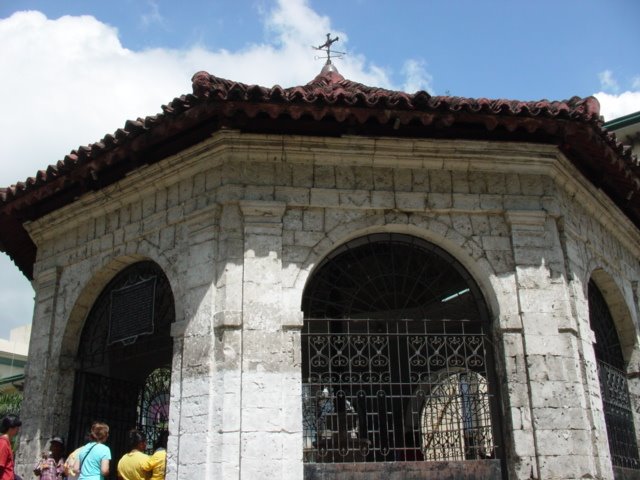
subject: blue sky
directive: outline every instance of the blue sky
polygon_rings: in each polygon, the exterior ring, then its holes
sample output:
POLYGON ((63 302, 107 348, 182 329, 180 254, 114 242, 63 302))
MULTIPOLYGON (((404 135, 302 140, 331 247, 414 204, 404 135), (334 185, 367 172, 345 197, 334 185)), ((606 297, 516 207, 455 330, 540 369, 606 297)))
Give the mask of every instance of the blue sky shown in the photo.
MULTIPOLYGON (((420 61, 433 78, 434 93, 475 97, 531 99, 549 98, 560 99, 574 95, 585 96, 602 90, 599 75, 605 71, 611 71, 617 84, 609 93, 618 93, 631 88, 640 75, 640 61, 631 48, 640 44, 640 3, 636 0, 542 0, 530 1, 508 0, 393 1, 389 0, 312 0, 306 3, 317 14, 328 18, 332 31, 345 33, 347 41, 340 46, 353 55, 363 55, 367 65, 384 69, 394 87, 403 86, 402 64, 409 59, 420 61)), ((5 18, 20 10, 39 10, 52 20, 64 15, 91 15, 103 23, 116 27, 123 47, 136 51, 157 48, 167 48, 187 51, 197 45, 211 51, 241 52, 252 45, 271 45, 277 48, 280 40, 267 25, 267 19, 276 6, 275 2, 264 0, 233 1, 219 0, 185 2, 132 0, 5 1, 0 4, 0 17, 5 18)), ((311 53, 307 61, 314 62, 311 53)))
MULTIPOLYGON (((68 0, 0 1, 0 91, 4 113, 0 118, 0 185, 5 186, 22 180, 62 158, 69 150, 93 142, 124 125, 127 119, 159 113, 161 105, 190 90, 190 76, 199 70, 248 83, 289 86, 309 82, 323 66, 310 47, 324 42, 327 31, 341 36, 336 48, 348 54, 334 62, 343 76, 366 84, 413 92, 422 88, 437 95, 535 100, 597 95, 606 120, 640 110, 640 58, 637 52, 640 41, 640 0, 492 0, 405 1, 377 0, 268 0, 228 1, 68 0)), ((33 289, 4 255, 0 254, 0 337, 6 338, 11 327, 31 321, 33 289)))

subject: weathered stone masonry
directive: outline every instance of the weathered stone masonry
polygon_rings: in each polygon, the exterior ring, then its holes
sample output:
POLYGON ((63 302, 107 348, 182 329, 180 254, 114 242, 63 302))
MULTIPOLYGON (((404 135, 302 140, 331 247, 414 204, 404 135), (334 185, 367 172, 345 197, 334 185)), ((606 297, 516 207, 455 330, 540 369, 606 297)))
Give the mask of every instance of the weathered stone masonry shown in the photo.
MULTIPOLYGON (((230 130, 217 132, 207 141, 153 165, 135 171, 124 180, 82 198, 27 225, 39 250, 34 275, 37 294, 23 415, 25 420, 19 457, 23 468, 53 433, 69 431, 73 382, 73 360, 84 318, 103 286, 124 266, 145 258, 157 262, 170 280, 176 304, 172 374, 168 478, 302 478, 302 450, 300 348, 301 294, 309 274, 322 258, 348 240, 373 232, 399 232, 423 238, 445 249, 466 267, 482 290, 491 313, 500 391, 506 460, 509 478, 613 478, 586 304, 586 284, 594 274, 607 286, 632 374, 637 372, 637 287, 640 276, 638 231, 607 197, 584 180, 555 147, 522 143, 346 137, 338 138, 244 134, 230 130), (54 391, 56 402, 44 402, 54 391)), ((630 383, 637 406, 640 384, 633 376, 630 383)))

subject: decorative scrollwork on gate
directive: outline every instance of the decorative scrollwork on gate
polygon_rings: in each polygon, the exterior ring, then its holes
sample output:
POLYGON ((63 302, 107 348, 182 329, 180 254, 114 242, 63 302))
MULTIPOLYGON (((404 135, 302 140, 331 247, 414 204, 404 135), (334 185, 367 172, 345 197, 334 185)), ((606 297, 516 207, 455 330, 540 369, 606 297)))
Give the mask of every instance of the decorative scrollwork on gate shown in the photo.
POLYGON ((488 319, 486 307, 478 287, 465 269, 452 257, 434 245, 411 236, 391 233, 380 233, 357 238, 328 255, 317 268, 305 289, 302 305, 305 317, 302 335, 304 458, 307 463, 375 462, 459 459, 484 459, 497 457, 496 427, 491 414, 495 399, 491 381, 493 377, 490 344, 486 330, 488 319), (429 417, 438 407, 452 428, 444 429, 445 422, 439 424, 438 434, 430 436, 427 431, 433 426, 429 417), (463 396, 458 400, 436 400, 443 395, 463 396), (448 382, 457 387, 447 389, 448 382))
POLYGON ((88 315, 80 337, 76 361, 77 368, 71 417, 73 421, 68 436, 72 445, 81 443, 91 422, 99 418, 111 426, 110 445, 114 458, 118 458, 128 450, 126 432, 133 427, 141 428, 147 436, 150 449, 159 431, 167 427, 170 374, 169 369, 173 355, 173 341, 170 330, 175 317, 174 297, 168 279, 156 262, 142 261, 128 266, 114 276, 99 294, 88 315), (128 317, 128 306, 133 306, 134 313, 128 317), (113 322, 115 317, 120 317, 121 323, 113 322))
POLYGON ((456 373, 444 372, 426 386, 430 391, 424 398, 420 416, 422 447, 425 460, 456 460, 492 458, 494 445, 490 417, 489 397, 486 378, 475 372, 463 370, 456 373))
POLYGON ((308 319, 301 335, 309 360, 306 364, 303 395, 303 414, 306 461, 327 462, 384 461, 395 460, 455 460, 495 458, 496 449, 491 418, 491 404, 493 396, 488 385, 486 335, 474 325, 457 322, 404 321, 387 323, 387 332, 380 332, 379 322, 359 320, 356 331, 335 335, 330 332, 345 326, 342 320, 308 319), (320 355, 326 358, 324 362, 311 361, 320 355), (447 330, 457 331, 448 335, 447 330))
POLYGON ((152 452, 153 446, 156 441, 162 432, 168 430, 168 425, 170 401, 170 393, 171 373, 169 368, 160 368, 155 370, 147 377, 138 397, 138 427, 145 435, 149 452, 152 452))
POLYGON ((588 288, 588 295, 590 319, 590 324, 595 333, 596 341, 594 345, 602 400, 611 456, 613 465, 625 468, 640 469, 640 458, 635 433, 634 422, 629 393, 627 378, 624 372, 625 364, 616 328, 608 306, 602 294, 594 282, 590 280, 588 288))

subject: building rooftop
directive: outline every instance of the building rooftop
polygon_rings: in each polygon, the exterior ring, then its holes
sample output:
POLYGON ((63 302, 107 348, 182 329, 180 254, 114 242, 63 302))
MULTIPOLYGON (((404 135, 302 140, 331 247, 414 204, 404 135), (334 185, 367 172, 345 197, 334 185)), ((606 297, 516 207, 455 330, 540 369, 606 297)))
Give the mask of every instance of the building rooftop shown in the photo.
POLYGON ((594 97, 532 101, 434 96, 422 91, 409 93, 368 86, 345 79, 334 65, 328 63, 314 79, 305 85, 287 88, 250 85, 221 78, 202 70, 192 77, 192 93, 178 97, 162 107, 162 113, 126 122, 123 127, 95 142, 72 151, 61 160, 22 182, 0 189, 0 250, 5 251, 28 278, 32 278, 36 247, 23 226, 23 222, 35 220, 72 202, 85 193, 98 190, 121 179, 129 172, 147 164, 153 164, 205 139, 218 130, 225 128, 257 133, 339 136, 349 135, 508 141, 553 144, 595 185, 604 191, 635 224, 640 228, 640 169, 636 158, 603 123, 598 102, 594 97))

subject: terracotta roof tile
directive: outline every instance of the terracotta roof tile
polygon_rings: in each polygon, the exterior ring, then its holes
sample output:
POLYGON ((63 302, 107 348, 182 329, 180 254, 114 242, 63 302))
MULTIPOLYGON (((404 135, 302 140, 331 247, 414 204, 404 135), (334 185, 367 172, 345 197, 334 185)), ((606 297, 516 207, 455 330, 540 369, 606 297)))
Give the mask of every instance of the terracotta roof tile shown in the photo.
MULTIPOLYGON (((84 190, 104 187, 94 178, 103 170, 111 169, 115 172, 103 182, 115 182, 127 171, 138 167, 141 160, 125 161, 157 145, 159 152, 145 156, 145 161, 159 161, 168 150, 167 143, 177 138, 174 148, 182 148, 206 135, 198 130, 215 118, 236 128, 272 129, 276 119, 286 122, 288 128, 300 128, 302 132, 318 133, 309 121, 336 124, 334 132, 339 135, 343 124, 360 126, 361 134, 377 135, 381 128, 385 134, 393 134, 400 125, 419 136, 445 136, 449 131, 452 138, 505 138, 503 131, 533 136, 538 135, 537 140, 556 143, 568 157, 588 174, 592 171, 592 181, 599 182, 598 174, 601 158, 616 175, 603 189, 640 227, 640 166, 632 153, 604 128, 597 99, 573 97, 562 101, 543 100, 526 102, 516 100, 433 96, 423 91, 408 93, 367 86, 345 79, 333 66, 325 66, 322 72, 307 84, 289 88, 249 85, 217 77, 201 70, 192 77, 192 93, 174 98, 155 115, 126 121, 124 127, 89 145, 78 147, 55 164, 37 172, 35 176, 0 190, 0 221, 5 215, 13 216, 12 225, 36 218, 69 202, 84 190), (628 187, 622 184, 622 179, 630 180, 632 191, 617 191, 628 187), (269 124, 260 123, 261 116, 273 119, 269 124), (69 188, 75 188, 71 195, 62 195, 69 188), (625 199, 634 197, 633 206, 625 199), (256 124, 247 124, 243 116, 256 124), (193 136, 181 135, 186 132, 192 132, 193 136)), ((17 258, 9 251, 24 272, 30 277, 32 258, 17 258)), ((11 244, 0 235, 0 245, 11 244)))

